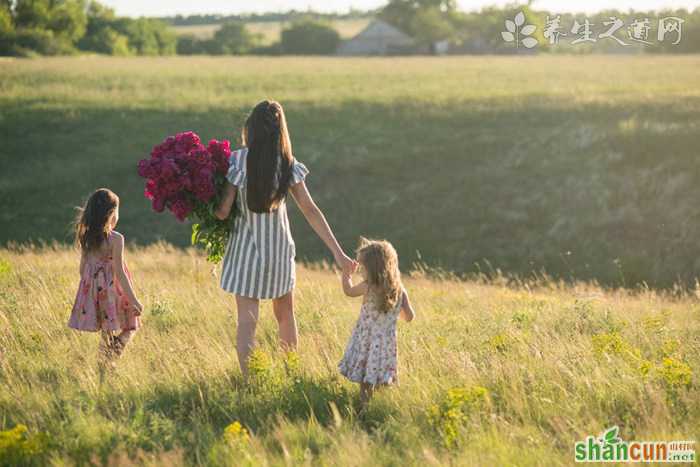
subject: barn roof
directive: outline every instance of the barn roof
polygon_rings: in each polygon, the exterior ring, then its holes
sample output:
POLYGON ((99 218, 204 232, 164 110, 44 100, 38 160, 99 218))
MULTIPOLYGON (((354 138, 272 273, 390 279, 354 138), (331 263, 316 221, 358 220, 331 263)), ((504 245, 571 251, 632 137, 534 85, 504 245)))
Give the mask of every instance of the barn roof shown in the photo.
POLYGON ((395 27, 381 20, 375 19, 369 23, 367 27, 355 36, 353 39, 361 39, 359 38, 373 39, 377 38, 390 39, 394 42, 407 44, 413 42, 412 38, 395 27))
POLYGON ((338 49, 338 54, 343 55, 384 55, 401 51, 413 46, 414 42, 412 38, 386 22, 379 20, 373 20, 367 27, 351 39, 341 43, 338 49))

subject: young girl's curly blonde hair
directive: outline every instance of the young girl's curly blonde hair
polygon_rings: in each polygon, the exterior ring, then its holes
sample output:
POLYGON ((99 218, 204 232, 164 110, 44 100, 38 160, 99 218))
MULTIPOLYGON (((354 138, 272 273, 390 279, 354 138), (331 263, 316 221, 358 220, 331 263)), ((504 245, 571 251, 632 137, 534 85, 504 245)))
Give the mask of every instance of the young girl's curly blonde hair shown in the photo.
POLYGON ((357 252, 357 261, 365 268, 369 293, 371 297, 375 299, 381 311, 387 312, 395 308, 401 299, 402 289, 397 252, 388 241, 371 240, 361 237, 357 252))

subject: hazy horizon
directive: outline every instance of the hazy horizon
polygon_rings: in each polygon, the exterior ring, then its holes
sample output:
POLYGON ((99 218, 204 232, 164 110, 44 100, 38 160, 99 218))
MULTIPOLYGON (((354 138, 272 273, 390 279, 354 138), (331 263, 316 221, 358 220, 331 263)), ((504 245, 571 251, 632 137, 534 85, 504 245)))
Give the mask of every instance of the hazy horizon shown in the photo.
MULTIPOLYGON (((230 2, 226 0, 201 0, 197 2, 181 0, 154 0, 147 2, 140 0, 103 0, 102 3, 114 8, 118 15, 127 16, 164 16, 206 14, 241 14, 311 10, 316 12, 331 13, 347 13, 352 9, 364 11, 378 8, 386 4, 388 0, 256 0, 255 5, 245 2, 230 2)), ((536 0, 532 3, 534 8, 560 12, 575 12, 590 13, 613 8, 620 10, 659 10, 673 8, 685 8, 691 10, 700 6, 700 0, 620 0, 616 1, 604 0, 590 0, 586 1, 574 0, 565 1, 547 0, 536 0)), ((465 11, 478 10, 484 7, 494 5, 501 6, 511 3, 527 4, 523 1, 457 0, 460 9, 465 11)))

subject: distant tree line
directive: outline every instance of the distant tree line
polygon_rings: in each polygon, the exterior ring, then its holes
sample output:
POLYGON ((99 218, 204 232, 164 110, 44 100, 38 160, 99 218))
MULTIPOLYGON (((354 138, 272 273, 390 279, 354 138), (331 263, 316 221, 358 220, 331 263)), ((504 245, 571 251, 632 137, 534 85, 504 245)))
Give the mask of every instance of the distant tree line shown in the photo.
POLYGON ((113 10, 94 1, 76 0, 0 0, 0 55, 30 56, 35 54, 50 55, 72 54, 83 51, 114 55, 167 55, 176 53, 177 37, 167 24, 158 20, 146 18, 135 19, 116 16, 113 10))
POLYGON ((225 54, 234 54, 279 55, 284 54, 307 55, 325 55, 335 53, 341 40, 339 33, 328 22, 308 17, 303 17, 294 21, 288 26, 282 29, 279 41, 265 46, 262 42, 262 35, 250 32, 243 21, 238 20, 229 21, 221 25, 210 39, 204 39, 191 35, 182 35, 178 37, 177 46, 177 53, 185 55, 202 54, 220 55, 225 54))
POLYGON ((286 12, 272 12, 259 14, 253 13, 249 14, 233 15, 209 14, 190 15, 186 16, 180 15, 161 17, 159 19, 169 24, 176 26, 206 25, 215 24, 222 24, 230 22, 292 22, 310 18, 322 21, 358 19, 370 18, 375 16, 378 11, 372 11, 352 10, 347 13, 317 13, 315 12, 290 10, 286 12))

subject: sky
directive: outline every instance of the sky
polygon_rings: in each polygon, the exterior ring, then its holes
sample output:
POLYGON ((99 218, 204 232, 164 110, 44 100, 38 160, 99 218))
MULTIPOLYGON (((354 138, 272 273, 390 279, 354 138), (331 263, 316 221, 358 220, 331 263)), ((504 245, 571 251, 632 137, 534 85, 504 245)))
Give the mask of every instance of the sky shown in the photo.
MULTIPOLYGON (((253 0, 249 1, 227 0, 103 0, 101 2, 114 8, 119 16, 163 16, 216 13, 227 14, 255 13, 310 9, 321 12, 346 12, 353 8, 361 10, 373 9, 385 5, 388 0, 253 0)), ((609 8, 624 10, 632 8, 639 10, 656 10, 668 8, 686 8, 691 10, 700 6, 700 0, 540 0, 535 0, 533 5, 535 8, 561 12, 565 11, 590 13, 609 8)), ((527 2, 508 0, 457 0, 461 10, 477 10, 484 6, 527 2)))

